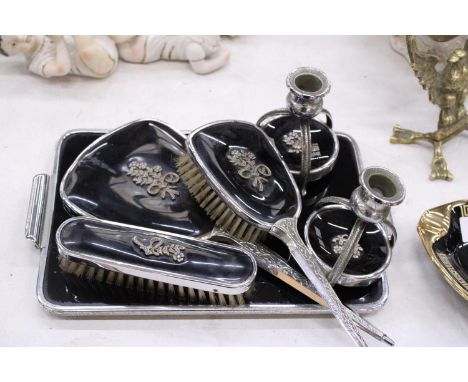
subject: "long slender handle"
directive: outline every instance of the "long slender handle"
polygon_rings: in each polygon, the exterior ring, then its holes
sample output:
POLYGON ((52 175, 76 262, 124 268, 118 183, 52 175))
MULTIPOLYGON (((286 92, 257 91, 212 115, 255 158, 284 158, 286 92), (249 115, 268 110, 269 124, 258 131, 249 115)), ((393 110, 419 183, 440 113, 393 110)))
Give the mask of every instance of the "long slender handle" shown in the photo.
POLYGON ((342 273, 343 273, 356 250, 357 246, 366 226, 366 222, 358 218, 355 223, 341 252, 332 269, 328 275, 329 284, 334 285, 338 281, 342 273))
POLYGON ((297 219, 293 218, 285 218, 276 222, 272 227, 270 231, 272 234, 282 240, 288 247, 292 255, 328 306, 330 310, 336 318, 358 346, 367 346, 365 341, 359 333, 347 309, 341 302, 331 286, 317 261, 309 251, 299 235, 297 228, 297 219))
MULTIPOLYGON (((286 283, 322 306, 328 307, 325 301, 319 295, 317 291, 310 281, 299 272, 294 269, 275 252, 261 244, 257 243, 244 241, 218 228, 214 228, 211 233, 210 239, 225 242, 236 245, 252 253, 259 267, 269 273, 286 283)), ((377 340, 394 347, 395 342, 382 331, 348 307, 346 307, 349 311, 350 316, 359 328, 377 340)))
MULTIPOLYGON (((288 271, 277 270, 276 276, 297 290, 321 305, 328 308, 328 306, 324 299, 319 296, 317 291, 310 281, 284 262, 284 266, 280 267, 288 271)), ((345 305, 351 318, 361 331, 362 330, 377 340, 392 346, 396 345, 394 341, 382 331, 376 327, 370 322, 345 305)))
MULTIPOLYGON (((259 267, 280 279, 322 306, 328 307, 326 301, 320 297, 316 289, 310 281, 299 272, 286 263, 280 256, 269 249, 260 244, 248 242, 233 238, 234 242, 241 247, 245 248, 253 254, 259 267)), ((390 346, 394 346, 394 341, 382 331, 348 307, 346 307, 350 316, 354 322, 360 329, 379 341, 384 342, 390 346)))

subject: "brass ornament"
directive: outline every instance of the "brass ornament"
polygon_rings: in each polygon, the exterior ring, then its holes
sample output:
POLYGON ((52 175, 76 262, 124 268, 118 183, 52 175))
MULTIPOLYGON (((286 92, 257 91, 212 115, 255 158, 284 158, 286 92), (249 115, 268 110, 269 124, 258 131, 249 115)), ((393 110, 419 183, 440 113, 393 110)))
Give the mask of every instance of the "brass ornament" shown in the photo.
MULTIPOLYGON (((394 126, 390 142, 396 144, 410 144, 419 141, 428 141, 434 146, 434 154, 432 164, 431 180, 438 179, 452 181, 453 177, 442 154, 442 144, 451 139, 468 128, 468 119, 464 103, 468 92, 468 40, 466 40, 463 48, 454 50, 443 64, 443 69, 439 70, 440 59, 436 54, 419 49, 416 36, 406 36, 407 47, 412 69, 424 89, 428 90, 430 101, 441 108, 440 112, 437 131, 429 133, 422 133, 401 128, 398 124, 394 126)), ((439 42, 449 41, 454 36, 430 36, 434 41, 439 42)))
POLYGON ((449 231, 451 211, 457 207, 462 207, 462 217, 468 212, 468 200, 460 200, 454 202, 433 208, 424 212, 417 226, 417 230, 424 247, 427 253, 438 270, 442 275, 448 284, 462 297, 468 301, 468 283, 452 265, 450 260, 446 254, 441 252, 436 252, 433 247, 434 243, 441 238, 447 235, 449 231))

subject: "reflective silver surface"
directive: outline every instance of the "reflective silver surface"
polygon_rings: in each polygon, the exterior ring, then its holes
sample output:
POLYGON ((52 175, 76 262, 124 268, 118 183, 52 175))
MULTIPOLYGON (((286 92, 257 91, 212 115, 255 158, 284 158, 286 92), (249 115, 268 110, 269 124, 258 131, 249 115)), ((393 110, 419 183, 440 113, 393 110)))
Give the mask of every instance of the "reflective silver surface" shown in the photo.
POLYGON ((78 215, 122 223, 138 227, 142 226, 158 230, 163 230, 194 237, 201 237, 209 233, 213 226, 203 210, 191 196, 177 174, 175 162, 178 157, 185 154, 185 137, 169 125, 159 120, 138 120, 117 128, 95 140, 80 152, 61 179, 60 188, 60 195, 67 209, 78 215))
POLYGON ((108 270, 147 279, 185 287, 226 294, 239 294, 244 292, 249 288, 255 277, 257 269, 256 263, 250 252, 241 248, 199 239, 142 228, 129 227, 127 225, 82 217, 67 219, 56 231, 56 241, 59 253, 67 258, 82 260, 108 270), (164 244, 167 256, 160 256, 164 253, 142 251, 139 242, 152 243, 155 239, 164 244), (178 258, 176 252, 180 253, 183 248, 184 258, 178 258))
POLYGON ((378 223, 385 220, 389 213, 392 206, 401 204, 405 197, 405 190, 398 176, 392 172, 382 167, 368 167, 362 171, 359 178, 360 184, 353 192, 350 199, 350 205, 353 211, 356 215, 357 219, 341 252, 328 276, 329 281, 332 285, 339 280, 357 247, 360 239, 365 229, 367 223, 378 223))
POLYGON ((323 71, 310 67, 301 67, 292 71, 287 77, 286 84, 289 90, 287 98, 287 109, 276 109, 265 114, 258 120, 257 125, 265 131, 272 139, 295 178, 302 196, 308 195, 311 204, 322 197, 327 185, 326 176, 331 172, 338 156, 339 144, 335 133, 332 128, 332 115, 323 106, 323 98, 330 90, 330 83, 323 71), (325 124, 320 121, 320 115, 326 118, 325 124))
POLYGON ((234 213, 258 228, 267 231, 284 242, 288 247, 291 254, 322 297, 335 317, 358 346, 366 346, 365 342, 355 325, 348 312, 331 286, 316 259, 303 242, 297 230, 298 219, 302 210, 302 200, 297 185, 277 149, 270 141, 263 130, 252 124, 241 121, 229 120, 209 123, 201 127, 189 134, 186 143, 188 153, 206 181, 210 183, 211 187, 217 195, 234 213), (229 150, 235 147, 254 152, 270 165, 275 182, 280 182, 274 197, 281 202, 281 208, 273 209, 271 204, 260 198, 256 194, 245 191, 245 186, 235 183, 229 175, 229 168, 225 166, 220 157, 223 151, 229 150))
MULTIPOLYGON (((91 130, 74 130, 65 134, 58 142, 56 148, 56 154, 50 180, 49 188, 47 194, 47 207, 45 211, 42 234, 39 238, 39 246, 41 247, 37 286, 37 296, 39 301, 45 309, 54 314, 74 317, 83 316, 157 316, 161 315, 176 316, 209 316, 214 315, 219 316, 270 315, 312 315, 331 314, 328 309, 317 304, 259 304, 251 303, 245 306, 232 307, 228 306, 189 306, 134 305, 102 305, 81 303, 77 304, 66 304, 47 298, 44 292, 44 279, 46 274, 47 258, 49 250, 48 245, 51 229, 52 216, 55 208, 57 179, 59 160, 59 154, 63 143, 67 138, 76 134, 89 133, 104 134, 108 131, 91 130)), ((348 306, 359 313, 370 313, 380 310, 385 304, 388 298, 389 292, 387 277, 383 274, 382 279, 382 292, 377 299, 364 303, 348 306)), ((361 162, 358 148, 351 136, 341 133, 337 133, 352 143, 359 166, 361 162)))
MULTIPOLYGON (((250 251, 254 257, 259 267, 263 269, 287 283, 322 305, 326 305, 325 301, 320 297, 315 287, 304 275, 293 268, 277 254, 270 249, 259 243, 254 243, 241 240, 220 229, 215 228, 211 234, 211 238, 224 241, 235 244, 250 251)), ((396 343, 383 332, 372 324, 350 309, 349 313, 354 322, 359 328, 378 340, 392 346, 396 343)))
POLYGON ((360 186, 355 189, 352 194, 350 200, 351 207, 358 217, 366 222, 375 223, 383 221, 388 215, 391 207, 401 204, 405 197, 405 189, 401 181, 397 175, 390 171, 382 167, 371 166, 364 169, 360 175, 360 186))
POLYGON ((323 107, 323 97, 329 93, 331 85, 328 79, 324 73, 317 69, 309 67, 300 67, 291 72, 287 77, 286 84, 290 91, 287 98, 288 107, 292 112, 300 117, 306 117, 313 118, 321 112, 323 107))
MULTIPOLYGON (((332 138, 335 149, 329 159, 323 164, 309 169, 308 181, 313 181, 321 178, 331 172, 338 157, 339 151, 339 143, 337 134, 332 128, 332 121, 331 114, 326 109, 322 109, 322 114, 327 118, 325 123, 329 128, 329 132, 332 138)), ((285 108, 278 108, 280 109, 273 110, 265 114, 257 120, 257 125, 264 130, 274 130, 275 128, 273 125, 274 121, 283 117, 286 117, 291 115, 290 111, 285 108)), ((301 176, 301 171, 290 168, 290 172, 295 176, 301 176)), ((302 139, 301 137, 301 146, 300 151, 297 143, 295 146, 302 154, 302 139)), ((292 131, 298 135, 302 136, 300 130, 292 131)), ((314 118, 318 120, 320 115, 314 118)), ((270 136, 271 133, 266 133, 270 136)), ((272 141, 273 138, 269 137, 272 141)), ((291 144, 289 146, 293 145, 292 141, 291 144)))
POLYGON ((25 228, 25 235, 27 239, 33 241, 36 247, 40 249, 40 242, 42 230, 42 226, 46 204, 46 196, 49 177, 45 174, 37 174, 33 179, 31 192, 25 228))
MULTIPOLYGON (((361 286, 365 286, 370 284, 381 277, 390 264, 392 255, 392 249, 389 238, 383 223, 376 223, 377 228, 381 232, 382 236, 386 238, 385 243, 387 255, 381 267, 373 272, 368 274, 361 275, 357 274, 350 274, 345 272, 341 272, 337 281, 338 284, 351 287, 361 286)), ((324 211, 332 211, 338 209, 348 210, 351 211, 350 203, 346 199, 336 198, 329 198, 331 201, 338 201, 341 203, 324 203, 308 217, 304 229, 304 235, 307 246, 312 251, 327 275, 332 269, 313 249, 310 241, 309 234, 311 229, 311 225, 317 215, 324 211)), ((363 258, 365 258, 365 251, 363 254, 363 258)))

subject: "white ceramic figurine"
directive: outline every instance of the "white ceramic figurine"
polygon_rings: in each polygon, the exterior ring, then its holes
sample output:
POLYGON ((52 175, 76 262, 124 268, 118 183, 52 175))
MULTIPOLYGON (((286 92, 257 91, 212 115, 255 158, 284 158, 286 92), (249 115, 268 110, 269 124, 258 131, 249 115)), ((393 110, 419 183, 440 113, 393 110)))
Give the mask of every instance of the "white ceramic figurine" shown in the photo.
POLYGON ((98 78, 108 77, 118 65, 118 52, 115 44, 112 39, 107 36, 66 36, 22 35, 6 36, 0 36, 0 52, 8 56, 21 54, 25 56, 29 70, 34 73, 46 78, 65 76, 69 74, 98 78))
POLYGON ((135 35, 133 36, 111 36, 118 46, 119 54, 122 60, 134 63, 149 63, 161 60, 175 60, 188 61, 195 72, 201 74, 206 74, 219 69, 226 64, 229 59, 229 53, 222 47, 220 36, 188 36, 152 35, 135 35))

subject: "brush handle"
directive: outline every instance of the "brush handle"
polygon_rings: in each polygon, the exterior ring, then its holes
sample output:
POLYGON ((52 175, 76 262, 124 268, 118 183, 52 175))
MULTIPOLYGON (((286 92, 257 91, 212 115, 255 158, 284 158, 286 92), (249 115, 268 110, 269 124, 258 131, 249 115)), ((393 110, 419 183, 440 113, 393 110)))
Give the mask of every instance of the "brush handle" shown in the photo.
MULTIPOLYGON (((322 306, 328 307, 326 302, 318 293, 316 289, 310 281, 299 272, 286 263, 280 256, 264 246, 257 243, 244 242, 236 240, 237 244, 251 252, 254 256, 257 262, 258 266, 273 275, 277 277, 322 306)), ((348 313, 354 322, 360 329, 379 341, 384 342, 393 347, 394 341, 390 338, 382 331, 348 307, 346 307, 348 313)))
MULTIPOLYGON (((231 244, 235 244, 252 253, 259 267, 280 279, 322 306, 328 307, 325 301, 319 295, 316 289, 308 279, 289 265, 278 254, 261 244, 241 240, 219 229, 214 229, 210 237, 214 239, 224 238, 231 244)), ((393 346, 395 342, 382 331, 348 307, 346 307, 355 324, 362 330, 377 340, 393 346)))
POLYGON ((275 222, 269 232, 284 242, 288 247, 291 254, 326 303, 332 313, 351 337, 357 346, 368 346, 358 331, 352 319, 348 309, 343 305, 330 284, 317 261, 303 242, 297 229, 297 218, 285 218, 275 222))

